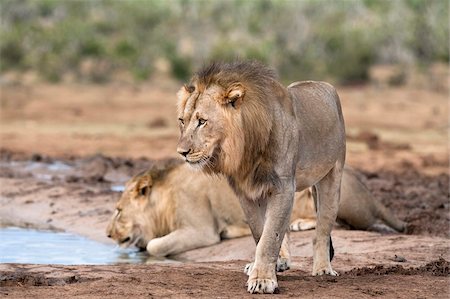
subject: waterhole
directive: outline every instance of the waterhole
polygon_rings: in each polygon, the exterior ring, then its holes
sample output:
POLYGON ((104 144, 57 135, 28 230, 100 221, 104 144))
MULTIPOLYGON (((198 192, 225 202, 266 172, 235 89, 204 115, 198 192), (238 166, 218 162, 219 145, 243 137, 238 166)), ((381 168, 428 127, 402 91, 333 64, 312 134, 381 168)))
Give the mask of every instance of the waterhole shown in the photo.
POLYGON ((0 263, 20 263, 43 264, 84 265, 116 264, 121 263, 142 263, 165 262, 175 262, 168 259, 158 259, 150 257, 146 252, 142 252, 135 249, 125 249, 114 246, 110 246, 76 235, 68 233, 11 227, 0 228, 0 263))

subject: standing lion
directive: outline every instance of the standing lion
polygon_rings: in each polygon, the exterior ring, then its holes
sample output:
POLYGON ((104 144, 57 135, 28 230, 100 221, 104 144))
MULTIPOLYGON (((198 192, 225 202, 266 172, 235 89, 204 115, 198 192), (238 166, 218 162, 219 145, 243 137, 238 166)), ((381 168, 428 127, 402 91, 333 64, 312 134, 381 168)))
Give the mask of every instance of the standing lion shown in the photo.
POLYGON ((276 274, 277 264, 287 262, 278 258, 281 245, 288 229, 295 191, 300 191, 312 186, 317 209, 317 219, 312 275, 338 275, 331 267, 333 252, 330 234, 338 212, 341 179, 345 158, 345 129, 339 98, 334 88, 329 83, 308 81, 293 83, 286 88, 277 81, 274 71, 256 62, 238 62, 230 63, 214 63, 203 68, 194 75, 189 85, 182 87, 178 93, 178 116, 181 135, 176 149, 190 165, 207 173, 220 173, 225 175, 239 200, 257 245, 254 263, 246 266, 248 291, 252 293, 273 293, 278 286, 276 274))

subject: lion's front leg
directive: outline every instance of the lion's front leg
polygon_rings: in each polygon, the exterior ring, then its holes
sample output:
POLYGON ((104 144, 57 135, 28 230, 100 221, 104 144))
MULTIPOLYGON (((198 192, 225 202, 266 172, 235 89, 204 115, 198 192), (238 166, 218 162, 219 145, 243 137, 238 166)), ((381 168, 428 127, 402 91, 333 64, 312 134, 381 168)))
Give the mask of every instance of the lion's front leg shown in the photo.
POLYGON ((278 287, 277 279, 276 275, 277 263, 282 242, 289 225, 289 217, 291 212, 294 195, 293 184, 288 188, 284 188, 285 192, 274 196, 267 201, 266 216, 262 235, 257 245, 254 264, 249 274, 247 285, 249 293, 273 293, 278 287))
POLYGON ((190 228, 185 228, 183 229, 176 230, 165 236, 159 238, 155 238, 149 241, 146 248, 148 253, 153 256, 162 257, 170 255, 173 255, 197 248, 212 245, 218 243, 220 240, 220 236, 210 231, 201 231, 200 229, 190 228))
MULTIPOLYGON (((285 236, 281 245, 279 256, 277 262, 276 271, 279 272, 283 272, 289 269, 290 269, 291 262, 290 245, 289 236, 289 232, 286 232, 285 236)), ((244 269, 244 273, 248 275, 250 275, 251 270, 253 269, 254 263, 254 262, 247 264, 244 269)))
MULTIPOLYGON (((256 245, 258 244, 262 234, 264 225, 264 216, 266 209, 266 202, 263 198, 259 201, 254 201, 245 197, 239 197, 241 207, 246 217, 247 222, 249 226, 256 245)), ((249 275, 253 267, 254 263, 253 262, 247 264, 244 269, 244 273, 249 275)))

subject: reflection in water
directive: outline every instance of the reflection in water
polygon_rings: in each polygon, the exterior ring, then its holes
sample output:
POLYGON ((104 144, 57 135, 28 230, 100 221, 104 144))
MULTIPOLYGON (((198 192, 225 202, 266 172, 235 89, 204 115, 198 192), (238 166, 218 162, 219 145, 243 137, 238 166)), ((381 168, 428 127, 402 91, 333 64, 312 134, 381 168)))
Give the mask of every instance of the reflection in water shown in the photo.
POLYGON ((0 228, 0 263, 22 263, 45 264, 63 264, 67 265, 90 264, 144 263, 169 262, 174 262, 176 261, 165 259, 158 259, 151 257, 145 252, 140 252, 134 249, 126 249, 110 246, 87 239, 73 234, 39 230, 16 228, 11 227, 7 228, 0 228))

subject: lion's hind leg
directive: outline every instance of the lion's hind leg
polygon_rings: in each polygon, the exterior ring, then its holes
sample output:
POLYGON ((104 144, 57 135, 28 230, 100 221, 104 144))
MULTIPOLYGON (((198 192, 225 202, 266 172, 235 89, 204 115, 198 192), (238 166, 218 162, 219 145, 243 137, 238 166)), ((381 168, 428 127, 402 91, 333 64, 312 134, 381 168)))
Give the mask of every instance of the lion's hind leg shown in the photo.
POLYGON ((279 255, 277 262, 277 269, 276 267, 277 272, 283 272, 290 269, 291 263, 290 242, 290 240, 289 231, 287 231, 282 242, 279 255))
POLYGON ((340 185, 342 173, 342 167, 338 162, 334 168, 320 181, 315 186, 314 198, 316 203, 317 215, 316 236, 313 245, 314 252, 313 255, 313 268, 312 275, 320 275, 327 274, 335 276, 339 274, 331 268, 331 260, 334 254, 331 238, 331 231, 336 219, 339 205, 340 189, 340 185))

